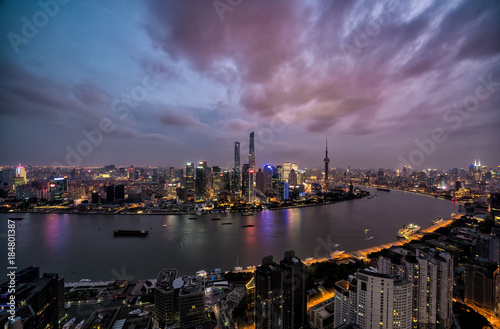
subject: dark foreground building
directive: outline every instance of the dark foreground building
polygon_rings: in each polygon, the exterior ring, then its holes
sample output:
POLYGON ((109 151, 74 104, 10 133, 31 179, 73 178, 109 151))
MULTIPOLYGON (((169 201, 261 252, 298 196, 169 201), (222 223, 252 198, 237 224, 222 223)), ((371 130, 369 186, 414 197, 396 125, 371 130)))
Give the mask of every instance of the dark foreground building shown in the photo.
POLYGON ((255 319, 255 324, 257 329, 269 329, 273 328, 286 329, 299 329, 305 327, 307 316, 306 285, 307 268, 295 254, 293 251, 287 251, 284 258, 279 265, 275 263, 272 256, 265 257, 262 262, 262 265, 257 268, 255 272, 255 295, 254 299, 255 319))
MULTIPOLYGON (((16 285, 15 289, 16 303, 16 317, 20 317, 17 321, 21 323, 23 328, 40 329, 55 329, 59 328, 59 319, 64 309, 64 279, 53 273, 44 273, 40 278, 38 266, 32 266, 16 273, 16 285)), ((0 301, 1 305, 6 305, 9 297, 9 281, 5 281, 0 287, 1 296, 0 301)), ((7 325, 9 314, 5 308, 0 314, 0 325, 7 325)))

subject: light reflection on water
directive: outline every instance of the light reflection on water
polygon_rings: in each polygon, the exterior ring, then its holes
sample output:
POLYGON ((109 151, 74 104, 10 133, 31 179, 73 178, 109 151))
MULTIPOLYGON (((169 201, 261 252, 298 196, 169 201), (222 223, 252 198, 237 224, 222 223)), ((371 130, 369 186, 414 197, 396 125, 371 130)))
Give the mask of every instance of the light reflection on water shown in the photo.
MULTIPOLYGON (((413 222, 424 228, 432 224, 432 219, 438 216, 446 217, 457 210, 457 205, 448 201, 407 193, 393 191, 379 192, 377 198, 348 201, 330 205, 289 209, 278 211, 255 212, 253 216, 242 216, 238 214, 196 216, 198 220, 190 220, 188 215, 173 216, 159 215, 85 215, 63 214, 24 214, 24 220, 17 226, 17 260, 19 268, 35 264, 40 266, 42 272, 58 272, 69 281, 82 278, 99 279, 112 279, 124 269, 139 278, 154 278, 162 268, 177 268, 181 274, 190 274, 201 269, 210 270, 217 267, 228 270, 237 265, 244 267, 260 263, 263 256, 273 255, 276 260, 281 260, 285 251, 293 249, 301 259, 315 255, 315 250, 324 255, 332 251, 318 241, 340 244, 335 249, 350 251, 393 241, 397 230, 405 224, 413 222), (131 237, 113 238, 113 229, 142 229, 149 229, 148 237, 131 237), (246 223, 256 226, 243 228, 246 223), (224 222, 231 222, 231 225, 220 225, 224 222), (210 220, 217 216, 222 220, 210 220), (367 236, 374 236, 367 241, 367 236)), ((0 214, 0 219, 11 216, 8 214, 0 214)), ((6 225, 2 225, 0 232, 6 231, 6 225)), ((0 245, 5 251, 5 240, 0 245)))

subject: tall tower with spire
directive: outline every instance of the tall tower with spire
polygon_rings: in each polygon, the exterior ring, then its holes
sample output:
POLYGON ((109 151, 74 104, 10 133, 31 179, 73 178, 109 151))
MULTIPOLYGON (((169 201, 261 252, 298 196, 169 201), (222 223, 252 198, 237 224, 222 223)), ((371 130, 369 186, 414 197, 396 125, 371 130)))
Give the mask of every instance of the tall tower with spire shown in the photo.
POLYGON ((325 181, 328 181, 328 174, 329 166, 330 158, 329 160, 328 155, 327 138, 326 140, 326 146, 324 162, 325 166, 325 181))
POLYGON ((255 168, 255 157, 254 138, 254 132, 252 132, 250 133, 249 150, 249 162, 250 168, 255 168))

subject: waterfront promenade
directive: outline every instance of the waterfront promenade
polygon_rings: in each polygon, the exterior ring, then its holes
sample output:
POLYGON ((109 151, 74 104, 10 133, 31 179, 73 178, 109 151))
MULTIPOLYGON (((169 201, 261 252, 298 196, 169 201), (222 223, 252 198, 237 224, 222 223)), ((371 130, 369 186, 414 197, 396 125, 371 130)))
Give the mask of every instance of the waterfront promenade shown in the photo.
MULTIPOLYGON (((442 222, 431 225, 410 236, 406 239, 398 239, 394 241, 354 251, 344 253, 336 257, 332 258, 316 258, 303 261, 308 266, 314 263, 318 262, 322 262, 332 260, 339 260, 351 258, 356 258, 362 260, 366 260, 368 255, 374 252, 378 252, 385 249, 395 246, 401 246, 411 241, 418 240, 422 238, 424 234, 431 233, 435 231, 440 228, 445 227, 449 225, 455 220, 461 217, 463 214, 455 214, 455 215, 445 219, 444 218, 442 222)), ((396 233, 393 234, 396 236, 396 233)))

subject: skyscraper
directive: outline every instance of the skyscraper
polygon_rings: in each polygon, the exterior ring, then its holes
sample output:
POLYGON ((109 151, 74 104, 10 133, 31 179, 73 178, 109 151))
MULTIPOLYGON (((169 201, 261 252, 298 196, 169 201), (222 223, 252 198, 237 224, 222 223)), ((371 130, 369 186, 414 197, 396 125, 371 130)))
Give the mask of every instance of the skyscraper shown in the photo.
POLYGON ((412 284, 412 288, 410 293, 412 305, 412 322, 422 326, 431 326, 439 324, 444 328, 449 328, 452 323, 452 300, 453 278, 453 259, 449 253, 430 248, 416 249, 415 255, 400 255, 390 258, 380 257, 378 266, 379 272, 389 275, 392 277, 401 276, 412 284))
POLYGON ((177 274, 177 270, 173 269, 163 269, 159 274, 157 279, 157 283, 156 287, 154 291, 155 313, 155 317, 159 324, 160 328, 163 328, 174 323, 174 315, 176 310, 175 291, 174 293, 173 283, 176 278, 177 274))
POLYGON ((243 164, 242 171, 242 182, 241 189, 243 194, 248 202, 253 202, 254 192, 254 169, 249 166, 251 165, 247 164, 243 164))
POLYGON ((412 322, 411 283, 398 277, 392 277, 387 274, 383 274, 366 270, 358 270, 357 277, 357 308, 358 306, 356 323, 362 328, 410 328, 412 322))
POLYGON ((204 200, 205 196, 206 191, 207 192, 208 188, 209 174, 207 164, 208 163, 204 161, 200 161, 198 166, 196 168, 195 188, 196 194, 196 200, 204 200))
POLYGON ((254 298, 255 322, 257 329, 273 328, 288 329, 299 329, 305 327, 307 309, 305 284, 307 272, 307 268, 295 255, 294 251, 287 251, 283 260, 277 265, 274 261, 272 256, 265 257, 262 262, 255 272, 255 294, 254 298))
POLYGON ((250 168, 255 168, 255 157, 254 138, 254 132, 251 132, 250 134, 249 153, 249 162, 250 168))
POLYGON ((289 175, 291 168, 291 163, 289 162, 285 162, 283 166, 282 177, 282 181, 287 182, 288 182, 289 175))
POLYGON ((324 162, 325 166, 325 181, 328 181, 328 174, 330 158, 329 160, 328 156, 327 139, 326 140, 326 146, 324 162))
POLYGON ((304 328, 306 324, 307 314, 306 285, 307 267, 302 263, 300 259, 296 257, 294 251, 286 251, 284 257, 284 258, 280 263, 283 273, 283 283, 282 287, 283 293, 283 328, 304 328))
POLYGON ((234 168, 238 170, 238 173, 240 170, 240 144, 239 142, 235 142, 234 157, 234 168))
POLYGON ((194 164, 192 163, 187 163, 186 166, 186 183, 187 195, 187 199, 193 199, 194 195, 194 187, 195 189, 194 180, 194 164))
POLYGON ((188 276, 183 278, 183 285, 179 292, 179 302, 180 324, 183 325, 188 325, 197 323, 205 320, 205 282, 203 278, 199 276, 188 276))

